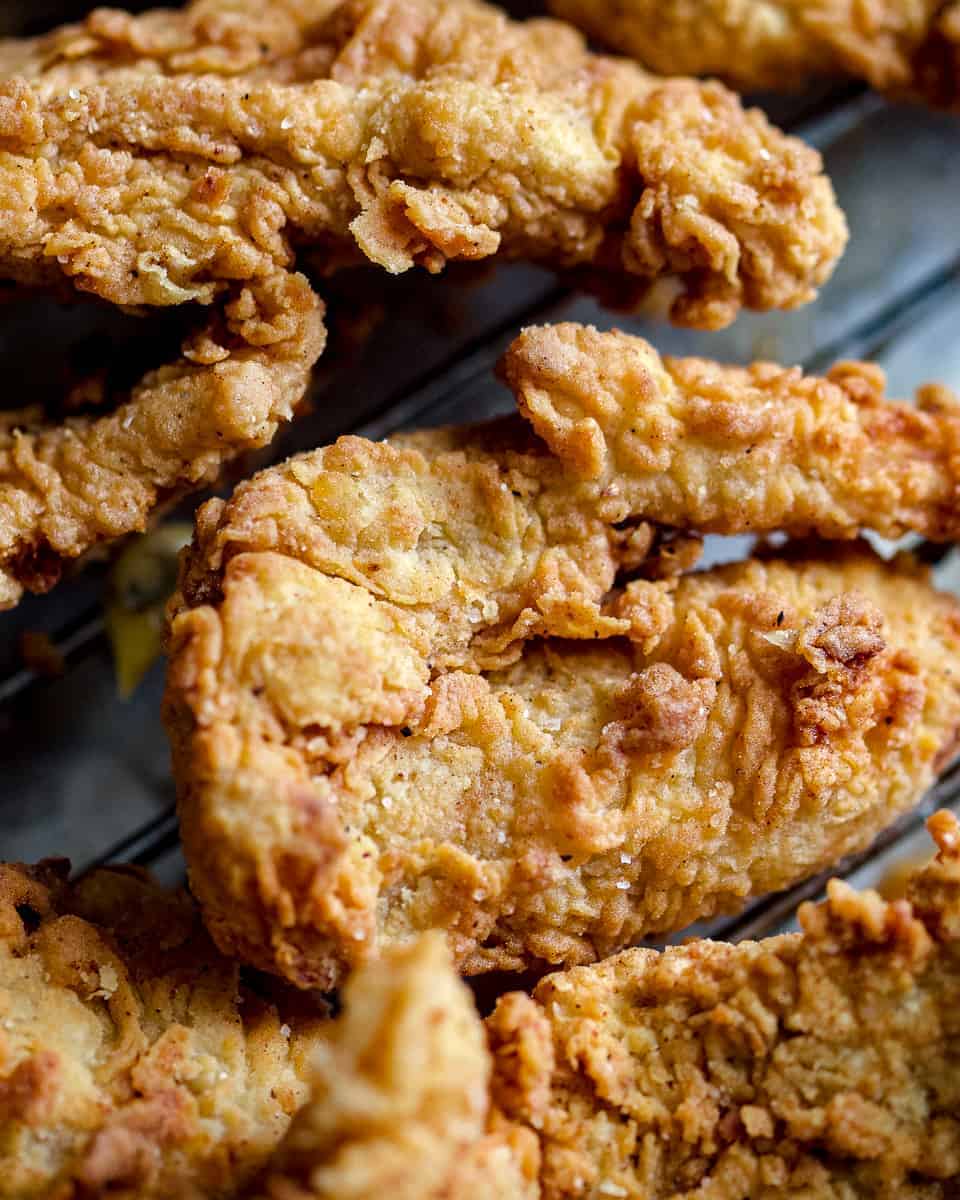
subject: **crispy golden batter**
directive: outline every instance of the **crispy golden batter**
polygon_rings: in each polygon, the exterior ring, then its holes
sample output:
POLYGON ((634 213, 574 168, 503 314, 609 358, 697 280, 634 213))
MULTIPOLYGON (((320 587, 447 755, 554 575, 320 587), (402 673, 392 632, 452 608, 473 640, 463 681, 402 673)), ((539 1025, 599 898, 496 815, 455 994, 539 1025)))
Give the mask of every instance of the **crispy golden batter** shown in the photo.
POLYGON ((281 0, 265 5, 251 0, 196 0, 179 9, 162 8, 135 15, 113 8, 95 8, 83 21, 61 27, 39 37, 0 39, 0 76, 23 75, 50 93, 87 85, 109 74, 215 74, 290 83, 329 77, 352 85, 376 75, 398 72, 424 79, 442 74, 489 83, 525 80, 551 90, 584 85, 587 77, 619 69, 636 76, 626 64, 615 69, 612 60, 588 53, 582 36, 569 26, 552 20, 513 21, 497 6, 476 0, 281 0))
POLYGON ((489 1128, 491 1059, 472 997, 454 973, 447 948, 439 934, 427 934, 409 947, 396 948, 352 976, 344 992, 345 1012, 310 1062, 311 1095, 273 1160, 264 1188, 273 1200, 366 1200, 381 1195, 394 1200, 522 1200, 536 1196, 536 1140, 529 1131, 489 1128))
POLYGON ((824 903, 801 908, 802 933, 737 945, 699 941, 663 952, 633 949, 598 965, 548 976, 532 993, 506 994, 485 1024, 494 1068, 479 1043, 480 1022, 433 933, 362 969, 348 984, 346 1013, 315 1063, 315 1091, 280 1150, 267 1189, 272 1200, 342 1200, 387 1194, 409 1200, 492 1198, 683 1200, 945 1200, 955 1194, 960 1167, 960 830, 953 815, 941 812, 929 822, 941 854, 912 878, 908 899, 889 902, 834 880, 824 903))
POLYGON ((68 886, 64 861, 35 867, 0 865, 0 1197, 19 1198, 201 1198, 230 1195, 264 1163, 306 1097, 304 1058, 320 1035, 317 1020, 302 1014, 296 1030, 281 1024, 283 1014, 239 981, 237 965, 220 958, 203 931, 195 907, 185 895, 165 892, 133 868, 102 869, 68 886))
MULTIPOLYGON (((434 430, 379 445, 351 437, 267 471, 202 509, 173 606, 167 710, 193 885, 220 947, 307 986, 334 984, 345 968, 424 928, 446 927, 463 971, 589 961, 655 931, 673 929, 814 872, 859 845, 911 804, 952 749, 960 714, 960 682, 949 665, 960 648, 959 609, 906 560, 886 566, 861 547, 804 561, 751 562, 677 580, 636 579, 690 559, 688 545, 660 547, 646 517, 659 517, 646 466, 619 454, 600 475, 582 472, 546 408, 540 410, 541 442, 515 417, 478 430, 434 430)), ((726 528, 736 531, 739 500, 731 493, 726 528)))
POLYGON ((692 525, 702 532, 785 531, 797 536, 852 537, 865 527, 893 539, 911 530, 940 541, 960 538, 960 401, 943 387, 921 388, 916 406, 890 403, 884 399, 885 378, 880 368, 862 363, 840 363, 822 379, 764 362, 745 369, 698 359, 662 359, 646 341, 617 332, 601 333, 591 327, 564 324, 526 329, 508 350, 500 369, 533 429, 586 480, 621 480, 629 509, 672 525, 692 525))
POLYGON ((157 71, 197 69, 197 59, 223 52, 223 72, 250 60, 236 22, 207 4, 178 17, 148 16, 140 41, 133 21, 102 15, 94 23, 123 27, 127 54, 101 36, 61 35, 79 39, 76 55, 53 53, 53 76, 43 74, 48 55, 32 52, 35 80, 11 76, 0 91, 0 270, 31 283, 61 274, 117 303, 170 304, 193 298, 207 302, 224 283, 285 269, 295 250, 309 248, 327 269, 361 254, 396 273, 418 263, 438 271, 448 259, 487 257, 495 252, 613 275, 640 297, 655 278, 675 277, 680 288, 671 310, 676 321, 716 328, 731 321, 740 307, 792 307, 810 300, 844 247, 846 229, 816 153, 784 135, 718 85, 654 78, 626 62, 592 56, 567 32, 552 46, 549 22, 519 27, 472 0, 446 6, 435 0, 370 1, 333 10, 327 33, 294 71, 283 66, 281 49, 313 27, 277 12, 288 34, 264 40, 263 67, 250 76, 158 77, 157 71), (64 88, 57 62, 88 81, 64 88), (488 37, 503 27, 505 44, 481 54, 488 37), (571 50, 563 76, 557 50, 571 50))
POLYGON ((322 307, 301 275, 289 275, 254 289, 239 289, 203 331, 190 338, 179 361, 148 373, 114 411, 51 423, 39 408, 0 413, 0 609, 16 604, 25 589, 44 591, 58 580, 64 562, 79 557, 95 545, 143 529, 156 505, 215 480, 223 464, 242 452, 267 444, 304 395, 311 367, 323 348, 322 307))
POLYGON ((744 88, 791 89, 811 77, 845 73, 863 79, 879 89, 946 108, 960 109, 960 4, 941 0, 551 0, 552 9, 611 47, 630 54, 650 68, 668 74, 716 75, 744 88))
POLYGON ((543 1199, 623 1197, 728 1200, 775 1200, 786 1196, 846 1200, 940 1200, 955 1195, 960 1171, 960 836, 955 818, 944 811, 929 823, 941 849, 938 859, 915 877, 907 901, 884 902, 875 892, 858 893, 840 881, 830 883, 826 903, 801 908, 802 933, 736 946, 706 941, 664 951, 632 950, 599 965, 547 977, 530 998, 519 993, 503 998, 487 1023, 495 1058, 493 1095, 508 1117, 539 1132, 542 1155, 541 1182, 543 1199))

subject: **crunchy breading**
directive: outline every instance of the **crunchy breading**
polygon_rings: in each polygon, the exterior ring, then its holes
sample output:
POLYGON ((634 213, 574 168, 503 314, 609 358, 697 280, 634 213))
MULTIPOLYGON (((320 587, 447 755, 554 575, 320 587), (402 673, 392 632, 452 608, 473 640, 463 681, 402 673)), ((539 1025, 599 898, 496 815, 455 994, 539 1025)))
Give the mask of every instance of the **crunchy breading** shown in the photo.
POLYGON ((960 538, 960 401, 943 387, 929 386, 919 390, 916 406, 886 401, 883 370, 866 363, 839 363, 823 379, 765 362, 742 368, 699 359, 663 358, 642 338, 571 324, 528 328, 512 343, 500 367, 523 413, 550 448, 585 479, 620 482, 628 509, 667 524, 691 525, 703 532, 784 531, 796 536, 854 537, 865 527, 892 539, 912 530, 936 541, 960 538))
POLYGON ((240 982, 238 965, 219 957, 203 930, 196 908, 184 894, 165 892, 134 868, 100 869, 71 885, 66 882, 67 865, 63 860, 32 867, 0 865, 0 1196, 18 1200, 34 1197, 198 1198, 231 1195, 263 1165, 307 1096, 304 1059, 327 1022, 300 1011, 296 1029, 284 1024, 276 1006, 240 982))
POLYGON ((814 76, 845 73, 865 80, 874 87, 901 97, 918 99, 940 108, 960 110, 960 4, 941 0, 550 0, 553 11, 615 49, 630 54, 651 69, 670 74, 715 75, 743 88, 792 89, 814 76))
POLYGON ((441 935, 428 933, 411 946, 395 948, 354 974, 344 989, 345 1010, 327 1039, 314 1051, 310 1064, 311 1095, 272 1161, 263 1189, 274 1200, 367 1200, 382 1193, 392 1200, 521 1200, 536 1197, 536 1139, 529 1131, 489 1128, 491 1056, 470 993, 455 974, 441 935))
POLYGON ((109 412, 73 417, 53 424, 38 407, 0 413, 0 609, 15 605, 25 589, 44 592, 56 582, 65 563, 82 555, 96 545, 144 529, 154 508, 179 494, 214 481, 225 462, 241 453, 267 444, 304 395, 312 366, 323 348, 322 307, 303 277, 289 274, 254 289, 238 289, 219 312, 185 344, 181 360, 145 374, 124 402, 109 412))
POLYGON ((941 849, 937 860, 915 877, 907 899, 891 902, 833 880, 824 904, 802 906, 802 933, 737 945, 701 941, 662 952, 634 949, 600 965, 549 976, 533 993, 505 996, 487 1023, 495 1058, 493 1096, 509 1119, 537 1131, 542 1148, 542 1200, 620 1196, 698 1200, 772 1200, 776 1197, 877 1197, 934 1200, 954 1195, 960 1172, 960 855, 960 830, 952 814, 941 812, 929 823, 941 849))
POLYGON ((360 970, 348 983, 345 1013, 315 1064, 317 1088, 279 1151, 267 1190, 272 1200, 316 1200, 389 1194, 411 1200, 477 1196, 550 1200, 775 1200, 783 1197, 947 1200, 960 1177, 960 832, 954 816, 942 811, 928 822, 941 850, 935 862, 913 875, 908 899, 891 902, 833 880, 825 902, 800 909, 801 933, 734 945, 701 940, 661 952, 632 949, 600 964, 549 975, 532 993, 507 993, 484 1024, 494 1065, 479 1043, 481 1024, 433 933, 360 970))
MULTIPOLYGON (((648 511, 630 508, 638 471, 624 455, 597 477, 583 474, 514 418, 481 429, 427 431, 380 445, 352 437, 269 470, 201 510, 173 606, 166 716, 174 747, 183 833, 194 888, 220 947, 305 986, 330 986, 351 965, 428 927, 445 927, 463 971, 591 961, 651 933, 674 929, 815 872, 868 839, 912 803, 953 749, 960 713, 960 678, 950 672, 960 641, 957 603, 935 592, 908 559, 886 565, 861 546, 800 561, 753 561, 681 579, 637 578, 667 570, 648 511)), ((641 505, 656 493, 636 486, 641 505)))
MULTIPOLYGON (((251 76, 157 76, 157 69, 187 69, 156 30, 166 27, 156 13, 139 41, 133 24, 116 17, 130 46, 155 48, 120 70, 98 69, 103 42, 80 39, 70 70, 78 70, 91 44, 93 80, 82 87, 11 76, 0 89, 0 200, 0 270, 32 283, 60 275, 117 303, 177 303, 192 298, 206 301, 227 282, 287 268, 295 251, 308 249, 325 269, 364 255, 393 272, 501 253, 609 275, 638 299, 658 277, 679 281, 671 312, 676 321, 715 328, 731 321, 740 307, 793 307, 811 299, 843 249, 847 233, 817 153, 776 130, 719 85, 655 78, 626 62, 589 55, 569 33, 560 40, 572 50, 565 83, 542 21, 528 33, 471 0, 445 7, 436 0, 395 0, 392 5, 352 4, 333 10, 326 52, 316 51, 314 82, 282 83, 270 73, 275 41, 265 40, 267 67, 251 76), (476 57, 492 22, 506 30, 506 45, 476 57)), ((209 9, 170 19, 172 44, 225 40, 223 70, 231 70, 236 22, 209 9)))

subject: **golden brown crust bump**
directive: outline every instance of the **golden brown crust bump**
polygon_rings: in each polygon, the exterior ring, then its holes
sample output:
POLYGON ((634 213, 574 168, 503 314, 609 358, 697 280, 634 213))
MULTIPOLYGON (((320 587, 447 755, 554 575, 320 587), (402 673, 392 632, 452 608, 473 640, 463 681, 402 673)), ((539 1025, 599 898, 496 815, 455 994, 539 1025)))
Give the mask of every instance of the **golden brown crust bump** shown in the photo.
MULTIPOLYGON (((420 263, 436 271, 449 259, 487 257, 495 252, 613 276, 641 296, 655 278, 676 277, 682 286, 671 313, 680 322, 715 328, 731 321, 740 307, 793 307, 811 299, 841 253, 847 233, 817 153, 786 137, 718 85, 653 78, 626 62, 589 55, 569 33, 559 39, 572 53, 564 77, 543 23, 504 26, 507 46, 489 64, 475 54, 497 17, 472 0, 445 7, 433 0, 395 0, 392 5, 354 4, 337 9, 310 82, 280 83, 267 68, 249 77, 160 77, 145 68, 99 71, 81 88, 11 77, 0 91, 0 195, 7 218, 0 222, 0 269, 32 282, 58 273, 118 303, 176 303, 192 297, 207 302, 223 283, 287 267, 296 248, 311 248, 327 268, 363 254, 394 272, 420 263)), ((190 28, 223 30, 212 16, 190 28)))
POLYGON ((630 509, 671 525, 690 524, 702 532, 785 531, 795 536, 854 537, 864 528, 894 539, 912 531, 936 541, 960 538, 960 401, 943 387, 921 388, 916 406, 886 401, 884 372, 868 363, 839 363, 823 379, 765 362, 743 369, 699 359, 663 359, 643 339, 572 324, 528 328, 510 346, 500 370, 536 432, 585 479, 621 481, 630 509))
POLYGON ((530 1200, 536 1196, 536 1138, 527 1130, 509 1130, 490 1113, 490 1055, 470 993, 457 978, 442 937, 429 933, 409 947, 395 948, 351 977, 344 991, 345 1012, 313 1055, 310 1074, 311 1095, 275 1156, 262 1189, 274 1200, 367 1200, 381 1194, 395 1200, 530 1200))
POLYGON ((44 1197, 199 1198, 230 1195, 266 1162, 306 1095, 304 1056, 318 1038, 317 1021, 304 1018, 293 1032, 274 1006, 240 983, 237 965, 220 958, 202 929, 196 908, 185 895, 164 892, 134 868, 101 869, 71 885, 66 882, 66 864, 49 862, 36 867, 0 865, 0 1197, 44 1197))
POLYGON ((312 366, 323 348, 322 307, 301 275, 278 276, 253 290, 240 288, 208 325, 185 343, 182 359, 145 375, 122 404, 106 414, 68 418, 55 425, 38 408, 0 413, 0 609, 14 605, 25 590, 44 591, 57 581, 64 562, 81 556, 97 544, 143 530, 156 505, 215 480, 224 463, 243 452, 266 445, 304 396, 312 366))
POLYGON ((944 811, 929 822, 941 854, 914 878, 908 899, 891 902, 833 880, 825 903, 800 910, 802 933, 737 946, 706 941, 664 951, 631 950, 601 964, 550 976, 529 997, 517 993, 503 998, 487 1024, 495 1059, 493 1095, 509 1119, 537 1131, 542 1151, 542 1198, 632 1196, 681 1200, 771 1200, 785 1196, 830 1198, 883 1197, 893 1200, 947 1200, 960 1177, 960 853, 957 819, 944 811))
POLYGON ((307 986, 326 986, 381 947, 435 925, 445 927, 463 971, 589 961, 655 931, 673 929, 814 872, 869 839, 915 799, 953 747, 960 714, 960 690, 949 666, 960 647, 958 608, 906 559, 887 566, 861 547, 804 561, 750 562, 675 581, 637 578, 654 543, 654 531, 631 505, 632 467, 590 477, 555 456, 514 417, 480 430, 432 430, 380 445, 351 437, 263 473, 201 511, 173 606, 166 719, 173 740, 183 832, 193 884, 220 947, 307 986))
POLYGON ((876 88, 943 108, 960 109, 960 4, 938 0, 550 0, 553 11, 615 49, 632 55, 651 69, 667 74, 715 75, 743 88, 791 89, 813 76, 845 73, 863 79, 876 88))

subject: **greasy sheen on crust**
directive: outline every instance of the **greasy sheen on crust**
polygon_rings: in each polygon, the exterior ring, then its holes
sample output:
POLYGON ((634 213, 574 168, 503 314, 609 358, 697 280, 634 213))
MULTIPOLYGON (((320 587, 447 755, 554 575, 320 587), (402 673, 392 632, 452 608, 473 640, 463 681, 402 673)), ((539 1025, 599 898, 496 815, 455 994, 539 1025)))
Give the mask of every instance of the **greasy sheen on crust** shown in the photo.
POLYGON ((623 480, 631 510, 654 517, 663 524, 692 526, 704 533, 783 530, 795 536, 854 537, 865 527, 892 539, 912 531, 935 541, 960 538, 960 400, 942 386, 921 387, 915 405, 887 401, 883 370, 867 363, 840 362, 821 378, 766 362, 742 368, 700 359, 664 358, 642 338, 568 323, 525 329, 509 348, 499 369, 536 433, 585 480, 623 480))
POLYGON ((800 908, 801 933, 736 945, 699 941, 662 952, 633 949, 595 967, 578 968, 543 979, 532 995, 506 995, 486 1024, 495 1058, 493 1096, 507 1118, 538 1133, 542 1158, 540 1177, 542 1200, 626 1196, 657 1200, 776 1200, 785 1196, 833 1199, 946 1200, 955 1194, 960 1170, 960 835, 955 816, 942 811, 928 822, 940 848, 937 860, 914 876, 906 899, 890 902, 834 879, 824 903, 800 908))
POLYGON ((203 931, 196 908, 184 894, 165 892, 134 868, 101 869, 70 885, 66 879, 68 863, 51 861, 36 866, 0 865, 0 1198, 69 1200, 108 1195, 123 1200, 230 1196, 264 1164, 306 1096, 304 1057, 319 1035, 318 1021, 305 1016, 292 1032, 275 1006, 240 983, 238 965, 220 957, 203 931))
POLYGON ((429 932, 409 946, 395 947, 354 974, 344 988, 344 1011, 309 1063, 310 1096, 273 1159, 261 1190, 272 1200, 366 1200, 381 1195, 392 1200, 532 1200, 540 1193, 536 1186, 537 1142, 530 1130, 499 1128, 490 1108, 491 1058, 471 994, 456 975, 442 936, 429 932))
POLYGON ((847 73, 895 95, 924 101, 936 107, 960 110, 960 3, 939 0, 580 0, 550 0, 553 11, 612 48, 631 55, 651 69, 666 74, 715 75, 743 88, 795 89, 812 76, 847 73))
POLYGON ((351 965, 426 928, 444 927, 463 971, 591 961, 650 933, 674 929, 815 872, 869 839, 915 800, 953 749, 960 713, 960 688, 950 666, 960 648, 958 609, 906 558, 886 565, 860 545, 806 559, 743 563, 680 579, 657 578, 689 563, 696 544, 665 541, 649 523, 643 471, 622 458, 606 474, 583 473, 562 438, 539 440, 516 417, 481 428, 426 431, 379 444, 351 437, 262 473, 201 510, 172 608, 166 719, 173 743, 182 827, 193 886, 221 948, 306 986, 332 986, 351 965))
POLYGON ((25 589, 44 592, 56 582, 66 561, 78 558, 96 545, 144 529, 154 508, 179 494, 213 482, 225 462, 244 452, 266 445, 304 396, 312 367, 324 345, 322 306, 302 276, 289 274, 251 288, 240 289, 184 344, 182 359, 145 374, 123 402, 109 412, 75 417, 53 424, 39 407, 0 412, 0 609, 16 604, 25 589))
POLYGON ((272 1200, 363 1200, 381 1194, 404 1200, 709 1200, 877 1200, 949 1200, 960 1175, 960 832, 954 815, 941 811, 928 823, 941 849, 936 860, 912 876, 907 898, 891 902, 834 880, 823 904, 802 906, 801 933, 734 945, 701 940, 664 951, 630 950, 602 963, 550 975, 532 993, 505 994, 484 1024, 493 1064, 479 1039, 481 1023, 433 932, 360 969, 346 987, 346 1010, 314 1063, 314 1093, 293 1124, 263 1189, 272 1200))
MULTIPOLYGON (((285 71, 272 59, 269 38, 263 68, 243 75, 157 75, 177 58, 164 52, 113 71, 92 65, 82 87, 11 74, 0 90, 0 198, 0 271, 31 283, 62 276, 119 304, 169 304, 192 298, 207 302, 225 283, 286 268, 300 249, 326 269, 364 256, 393 272, 501 253, 612 278, 636 300, 660 277, 678 281, 670 315, 679 322, 715 328, 732 321, 740 307, 790 308, 811 300, 843 249, 847 231, 817 153, 781 133, 719 85, 652 77, 626 61, 593 57, 570 32, 558 38, 571 52, 564 75, 545 22, 517 26, 472 0, 445 6, 433 0, 394 0, 386 5, 348 4, 330 12, 330 33, 310 70, 285 71), (502 26, 507 47, 480 52, 494 26, 502 26)), ((214 14, 199 20, 186 14, 187 41, 201 30, 231 40, 214 14)))

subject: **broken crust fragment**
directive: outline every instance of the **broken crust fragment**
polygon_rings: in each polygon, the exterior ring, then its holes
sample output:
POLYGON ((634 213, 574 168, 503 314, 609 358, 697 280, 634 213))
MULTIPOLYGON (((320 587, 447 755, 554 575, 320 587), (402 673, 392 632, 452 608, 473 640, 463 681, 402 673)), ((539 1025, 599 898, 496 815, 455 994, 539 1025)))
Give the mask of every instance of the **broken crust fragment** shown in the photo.
POLYGON ((455 974, 443 937, 433 932, 409 946, 393 948, 384 959, 370 963, 349 980, 344 991, 344 1012, 310 1062, 311 1096, 271 1163, 267 1177, 256 1190, 273 1200, 366 1200, 382 1191, 394 1200, 533 1200, 538 1195, 536 1139, 529 1130, 510 1129, 490 1111, 491 1058, 471 994, 455 974))
POLYGON ((953 815, 942 811, 929 821, 940 855, 911 879, 908 899, 889 903, 835 879, 823 904, 802 906, 800 933, 733 945, 700 940, 663 951, 629 950, 604 962, 548 975, 532 993, 507 993, 482 1024, 436 932, 362 967, 346 984, 344 1012, 313 1061, 311 1094, 256 1193, 274 1200, 360 1200, 387 1188, 401 1200, 479 1197, 565 1200, 643 1195, 651 1200, 799 1196, 947 1195, 960 1170, 960 1031, 955 1014, 960 977, 960 830, 953 815))
POLYGON ((847 74, 897 97, 921 101, 937 108, 960 110, 960 4, 935 0, 871 0, 866 5, 852 0, 643 0, 552 0, 551 9, 615 50, 628 54, 660 74, 713 75, 743 89, 792 90, 811 78, 847 74))
POLYGON ((203 931, 196 908, 184 894, 165 892, 134 868, 100 869, 69 885, 65 861, 32 866, 0 865, 0 1196, 14 1200, 44 1197, 197 1198, 233 1195, 264 1164, 307 1095, 303 1059, 327 1021, 291 1001, 290 1015, 240 981, 238 965, 220 958, 203 931))
POLYGON ((764 309, 806 304, 829 274, 845 243, 847 231, 817 153, 779 132, 718 85, 655 79, 622 63, 583 76, 580 87, 547 89, 517 75, 501 83, 454 72, 421 79, 394 72, 296 84, 230 78, 110 74, 84 87, 49 95, 41 85, 15 76, 0 85, 0 194, 7 217, 0 224, 0 272, 32 284, 62 277, 117 304, 208 303, 226 284, 289 268, 295 254, 308 251, 322 270, 367 258, 395 273, 419 264, 436 272, 449 260, 484 258, 496 253, 609 277, 638 301, 658 278, 678 281, 671 312, 674 321, 711 328, 730 323, 741 306, 764 309))
POLYGON ((182 359, 149 372, 113 411, 48 423, 39 408, 0 413, 0 608, 15 606, 25 590, 45 591, 57 581, 65 564, 103 543, 143 530, 157 507, 189 491, 214 482, 224 464, 241 453, 267 445, 305 395, 312 367, 324 346, 323 307, 301 275, 278 276, 254 289, 241 289, 184 345, 182 359))
POLYGON ((352 438, 264 473, 202 510, 172 608, 166 721, 172 739, 182 827, 193 887, 220 947, 304 986, 331 986, 352 966, 426 928, 444 927, 463 972, 593 961, 649 934, 673 930, 814 873, 868 841, 914 802, 953 751, 960 714, 960 689, 950 667, 960 646, 958 607, 906 558, 888 565, 859 545, 797 559, 746 562, 674 580, 637 578, 653 536, 606 479, 582 479, 510 420, 474 433, 436 430, 384 445, 352 438))
POLYGON ((919 389, 916 406, 887 400, 883 371, 869 363, 841 362, 821 378, 761 361, 743 369, 702 359, 661 358, 647 341, 619 332, 567 323, 525 329, 507 350, 499 370, 535 432, 583 478, 620 480, 631 508, 668 525, 684 525, 715 533, 784 531, 794 536, 852 538, 866 528, 892 539, 912 531, 935 541, 960 537, 960 400, 945 388, 932 385, 919 389))

